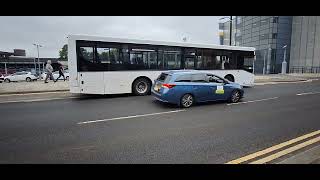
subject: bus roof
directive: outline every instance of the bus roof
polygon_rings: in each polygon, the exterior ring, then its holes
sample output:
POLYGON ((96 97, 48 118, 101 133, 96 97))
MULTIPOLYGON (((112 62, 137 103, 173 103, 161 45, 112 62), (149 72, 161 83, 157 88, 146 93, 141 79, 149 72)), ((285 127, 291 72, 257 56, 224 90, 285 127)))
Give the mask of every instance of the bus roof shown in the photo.
POLYGON ((98 41, 106 42, 125 43, 139 44, 160 45, 168 46, 185 47, 199 48, 212 49, 226 50, 245 51, 255 51, 255 47, 250 47, 230 46, 224 45, 204 44, 189 43, 181 42, 171 42, 161 41, 136 39, 117 38, 109 37, 102 37, 86 35, 70 35, 67 37, 71 40, 77 40, 98 41))

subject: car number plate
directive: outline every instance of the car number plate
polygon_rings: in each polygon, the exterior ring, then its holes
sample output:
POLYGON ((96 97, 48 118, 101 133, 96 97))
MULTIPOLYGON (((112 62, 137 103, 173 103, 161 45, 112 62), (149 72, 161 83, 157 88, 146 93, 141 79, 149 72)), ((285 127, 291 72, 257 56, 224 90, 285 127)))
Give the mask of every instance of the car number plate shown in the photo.
POLYGON ((160 85, 158 84, 156 84, 154 88, 155 91, 160 91, 160 85))

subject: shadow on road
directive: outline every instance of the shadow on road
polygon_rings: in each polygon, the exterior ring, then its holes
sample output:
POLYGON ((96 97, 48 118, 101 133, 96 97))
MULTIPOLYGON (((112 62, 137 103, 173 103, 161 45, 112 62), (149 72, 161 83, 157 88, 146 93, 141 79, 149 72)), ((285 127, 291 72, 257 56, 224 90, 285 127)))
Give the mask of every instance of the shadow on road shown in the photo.
POLYGON ((134 95, 133 95, 129 93, 127 94, 115 94, 101 95, 85 94, 81 94, 74 97, 79 97, 74 100, 81 100, 96 99, 104 99, 115 98, 130 97, 134 97, 134 95))

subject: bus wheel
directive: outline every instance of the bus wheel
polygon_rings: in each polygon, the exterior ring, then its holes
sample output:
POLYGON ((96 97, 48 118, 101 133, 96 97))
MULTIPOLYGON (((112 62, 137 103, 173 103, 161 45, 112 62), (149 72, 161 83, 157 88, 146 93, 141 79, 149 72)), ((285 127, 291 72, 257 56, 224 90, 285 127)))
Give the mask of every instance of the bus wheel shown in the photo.
POLYGON ((151 90, 151 83, 145 78, 140 78, 136 80, 135 80, 133 84, 133 93, 136 95, 140 96, 144 96, 149 94, 151 90))
POLYGON ((234 78, 233 75, 229 74, 224 77, 224 78, 232 82, 234 82, 234 78))

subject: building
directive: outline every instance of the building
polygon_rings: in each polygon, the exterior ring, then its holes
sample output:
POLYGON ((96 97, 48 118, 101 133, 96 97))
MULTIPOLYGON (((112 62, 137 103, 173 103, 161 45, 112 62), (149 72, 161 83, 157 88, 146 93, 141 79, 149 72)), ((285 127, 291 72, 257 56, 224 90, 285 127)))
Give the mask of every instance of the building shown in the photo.
MULTIPOLYGON (((292 16, 235 16, 232 21, 232 34, 231 39, 232 45, 254 47, 256 48, 256 60, 254 65, 254 69, 255 73, 260 74, 266 73, 267 74, 276 73, 280 73, 285 51, 286 49, 286 60, 289 60, 290 56, 291 37, 292 21, 292 16)), ((230 42, 230 38, 228 27, 230 28, 230 20, 223 23, 225 28, 222 31, 225 33, 220 34, 220 43, 226 44, 230 42)))
MULTIPOLYGON (((56 70, 58 58, 39 58, 38 62, 38 58, 25 56, 27 55, 26 54, 25 50, 18 49, 14 49, 14 52, 8 52, 0 51, 0 74, 11 74, 20 71, 30 71, 34 73, 39 73, 39 68, 42 73, 48 60, 51 60, 53 66, 56 70)), ((64 66, 67 66, 67 61, 61 61, 64 66)))
POLYGON ((291 46, 290 53, 290 57, 289 72, 294 73, 320 73, 320 16, 293 16, 292 27, 291 46))

